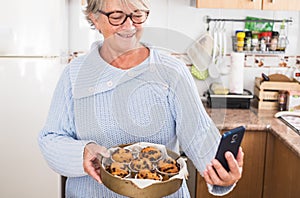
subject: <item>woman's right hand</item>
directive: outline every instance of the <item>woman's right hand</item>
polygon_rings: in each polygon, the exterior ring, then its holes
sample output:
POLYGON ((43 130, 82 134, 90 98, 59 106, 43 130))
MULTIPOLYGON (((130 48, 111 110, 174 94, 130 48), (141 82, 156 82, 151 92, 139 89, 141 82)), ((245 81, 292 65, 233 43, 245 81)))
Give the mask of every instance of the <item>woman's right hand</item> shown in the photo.
POLYGON ((90 143, 85 146, 83 157, 83 167, 85 172, 97 181, 97 182, 102 183, 100 175, 100 168, 101 164, 100 164, 98 159, 99 155, 105 157, 109 157, 110 155, 110 154, 106 148, 95 143, 90 143))

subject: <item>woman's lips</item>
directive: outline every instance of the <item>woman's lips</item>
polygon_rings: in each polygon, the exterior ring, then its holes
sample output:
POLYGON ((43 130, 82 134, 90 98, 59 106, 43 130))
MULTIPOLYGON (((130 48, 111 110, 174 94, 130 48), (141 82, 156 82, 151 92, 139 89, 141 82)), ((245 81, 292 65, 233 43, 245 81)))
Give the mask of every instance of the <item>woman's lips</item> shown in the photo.
POLYGON ((131 38, 135 36, 136 32, 136 31, 132 32, 121 32, 117 33, 117 35, 123 38, 131 38))

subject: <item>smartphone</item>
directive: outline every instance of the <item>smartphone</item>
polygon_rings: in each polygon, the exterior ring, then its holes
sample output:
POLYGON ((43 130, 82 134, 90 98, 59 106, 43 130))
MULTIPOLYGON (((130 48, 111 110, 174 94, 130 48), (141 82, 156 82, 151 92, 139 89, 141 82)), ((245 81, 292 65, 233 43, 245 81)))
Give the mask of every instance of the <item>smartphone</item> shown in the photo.
POLYGON ((221 139, 215 158, 222 164, 224 168, 228 171, 230 170, 225 157, 225 152, 228 151, 232 152, 235 158, 237 157, 238 151, 244 135, 245 129, 245 127, 243 126, 239 126, 239 127, 232 129, 231 130, 226 132, 222 135, 221 139))

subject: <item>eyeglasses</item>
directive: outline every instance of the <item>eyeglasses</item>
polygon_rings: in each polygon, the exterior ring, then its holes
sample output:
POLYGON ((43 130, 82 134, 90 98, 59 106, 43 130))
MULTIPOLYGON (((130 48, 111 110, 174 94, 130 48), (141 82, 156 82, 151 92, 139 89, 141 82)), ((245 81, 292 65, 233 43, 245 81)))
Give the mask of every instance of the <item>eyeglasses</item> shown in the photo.
POLYGON ((149 11, 147 10, 135 10, 133 13, 127 14, 122 11, 119 11, 105 12, 101 10, 98 10, 100 13, 108 17, 108 20, 110 24, 114 26, 118 26, 124 24, 128 17, 130 18, 134 25, 135 24, 141 24, 145 22, 149 14, 149 11))

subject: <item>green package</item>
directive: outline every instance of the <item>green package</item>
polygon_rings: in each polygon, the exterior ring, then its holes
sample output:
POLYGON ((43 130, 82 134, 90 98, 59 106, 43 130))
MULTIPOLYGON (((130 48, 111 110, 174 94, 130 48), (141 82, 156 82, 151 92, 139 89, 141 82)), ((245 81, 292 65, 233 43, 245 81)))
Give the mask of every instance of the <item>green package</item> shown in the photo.
POLYGON ((268 21, 263 21, 264 20, 269 20, 267 19, 259 18, 247 16, 246 18, 245 29, 251 31, 258 32, 262 32, 273 31, 273 28, 274 22, 268 21), (252 22, 251 21, 251 20, 256 20, 252 22), (261 21, 258 20, 263 20, 261 21))

